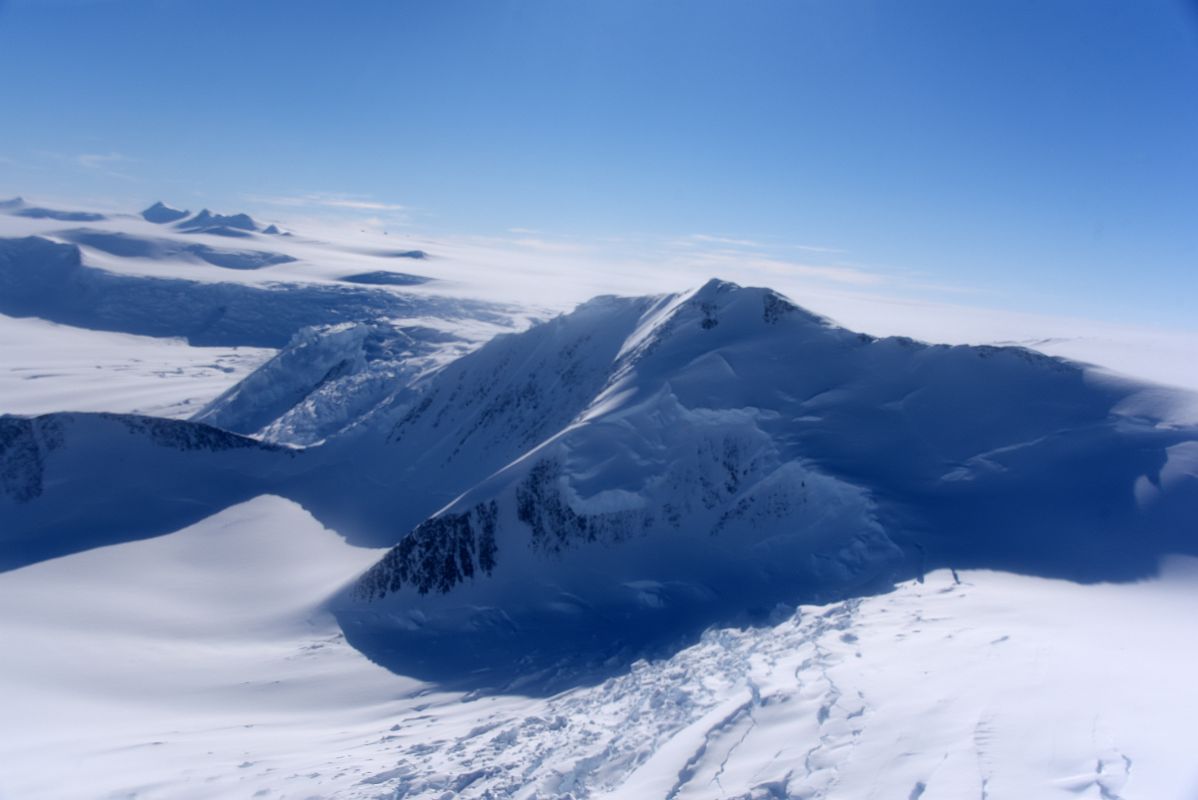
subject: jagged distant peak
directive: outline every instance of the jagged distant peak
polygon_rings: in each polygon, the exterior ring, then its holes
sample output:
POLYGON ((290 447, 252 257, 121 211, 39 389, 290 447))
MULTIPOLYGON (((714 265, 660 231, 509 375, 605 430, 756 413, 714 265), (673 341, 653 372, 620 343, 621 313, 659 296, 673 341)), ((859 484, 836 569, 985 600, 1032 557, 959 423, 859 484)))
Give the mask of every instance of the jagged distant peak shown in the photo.
POLYGON ((187 210, 181 210, 167 205, 161 201, 157 201, 151 206, 141 212, 141 216, 148 221, 157 224, 164 224, 176 222, 187 217, 191 213, 187 210))
POLYGON ((177 227, 183 230, 215 232, 222 229, 240 232, 252 232, 258 230, 258 224, 246 213, 237 213, 228 215, 215 213, 205 208, 195 215, 177 223, 177 227))
POLYGON ((0 201, 0 209, 7 210, 12 210, 19 209, 25 206, 25 202, 22 196, 15 196, 15 197, 5 200, 0 201))

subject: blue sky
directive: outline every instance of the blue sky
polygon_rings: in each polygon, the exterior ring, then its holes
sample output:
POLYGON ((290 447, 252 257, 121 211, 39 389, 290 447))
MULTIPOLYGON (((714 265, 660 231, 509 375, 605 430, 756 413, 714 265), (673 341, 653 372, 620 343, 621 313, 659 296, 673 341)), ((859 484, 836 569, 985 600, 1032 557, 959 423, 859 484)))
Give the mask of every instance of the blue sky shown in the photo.
POLYGON ((370 214, 412 230, 494 236, 517 228, 591 242, 698 236, 734 240, 769 256, 901 277, 906 291, 949 295, 990 306, 1198 329, 1198 5, 1180 0, 1091 0, 739 2, 537 1, 364 2, 123 0, 0 0, 0 46, 6 77, 0 84, 0 192, 140 204, 154 199, 264 214, 370 214))

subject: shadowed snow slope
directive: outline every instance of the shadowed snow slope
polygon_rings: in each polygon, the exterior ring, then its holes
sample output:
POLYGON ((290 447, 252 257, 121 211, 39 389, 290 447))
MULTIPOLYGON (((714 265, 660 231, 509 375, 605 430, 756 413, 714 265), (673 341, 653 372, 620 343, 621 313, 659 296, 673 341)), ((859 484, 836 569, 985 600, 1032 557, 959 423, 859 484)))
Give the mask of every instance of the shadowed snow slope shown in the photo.
MULTIPOLYGON (((10 566, 109 541, 166 532, 265 490, 292 498, 352 542, 395 547, 334 603, 347 636, 370 657, 408 675, 505 683, 521 671, 527 692, 543 691, 658 648, 672 649, 715 620, 766 619, 777 604, 871 590, 934 567, 993 568, 1086 581, 1133 579, 1153 574, 1163 553, 1197 553, 1198 439, 1194 430, 1120 413, 1140 390, 1131 384, 1095 383, 1075 365, 1014 348, 930 346, 903 339, 873 339, 835 327, 771 292, 713 281, 693 293, 667 297, 598 299, 524 333, 499 336, 481 348, 363 405, 372 409, 350 426, 334 404, 326 406, 337 435, 300 453, 200 427, 163 430, 135 418, 52 417, 6 423, 0 528, 24 532, 10 566)), ((246 413, 245 429, 274 424, 323 383, 324 365, 298 367, 291 392, 283 359, 239 385, 217 413, 246 413)), ((358 357, 370 332, 350 327, 313 339, 313 359, 358 357)), ((308 423, 323 419, 319 402, 308 423)))

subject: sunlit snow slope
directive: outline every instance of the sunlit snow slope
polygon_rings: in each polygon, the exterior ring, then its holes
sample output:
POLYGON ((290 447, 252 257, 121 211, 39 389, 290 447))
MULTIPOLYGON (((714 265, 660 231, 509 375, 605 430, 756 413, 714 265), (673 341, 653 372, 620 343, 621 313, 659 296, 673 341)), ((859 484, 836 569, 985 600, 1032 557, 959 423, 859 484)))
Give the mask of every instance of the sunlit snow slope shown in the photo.
POLYGON ((1143 583, 1085 585, 984 571, 938 572, 879 596, 802 608, 760 628, 711 630, 699 643, 663 661, 640 662, 598 685, 571 689, 545 699, 446 691, 380 670, 347 646, 319 601, 372 559, 374 553, 346 546, 293 503, 264 496, 168 536, 68 556, 0 575, 0 623, 6 638, 0 665, 0 796, 33 799, 273 797, 420 798, 572 797, 577 798, 965 798, 1191 800, 1198 788, 1190 738, 1198 572, 1193 561, 1173 561, 1159 578, 1143 583))

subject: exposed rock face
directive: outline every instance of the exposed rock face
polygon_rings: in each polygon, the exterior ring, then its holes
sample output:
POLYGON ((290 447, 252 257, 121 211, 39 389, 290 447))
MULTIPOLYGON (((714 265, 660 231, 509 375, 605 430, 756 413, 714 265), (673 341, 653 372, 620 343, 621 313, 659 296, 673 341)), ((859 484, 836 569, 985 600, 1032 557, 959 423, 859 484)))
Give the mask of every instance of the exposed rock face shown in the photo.
POLYGON ((26 418, 0 415, 0 491, 18 503, 26 503, 42 494, 46 454, 62 444, 62 431, 60 423, 52 418, 26 418))
POLYGON ((293 452, 284 448, 233 433, 211 426, 188 421, 131 415, 109 414, 96 414, 97 417, 115 420, 125 427, 133 434, 144 435, 156 445, 182 451, 204 451, 213 453, 241 449, 281 452, 293 452))
POLYGON ((490 575, 495 568, 497 551, 495 541, 497 505, 493 501, 478 505, 466 512, 445 514, 430 519, 418 527, 359 579, 354 588, 356 595, 364 599, 380 598, 411 585, 421 596, 432 592, 447 593, 457 585, 476 574, 490 575))

